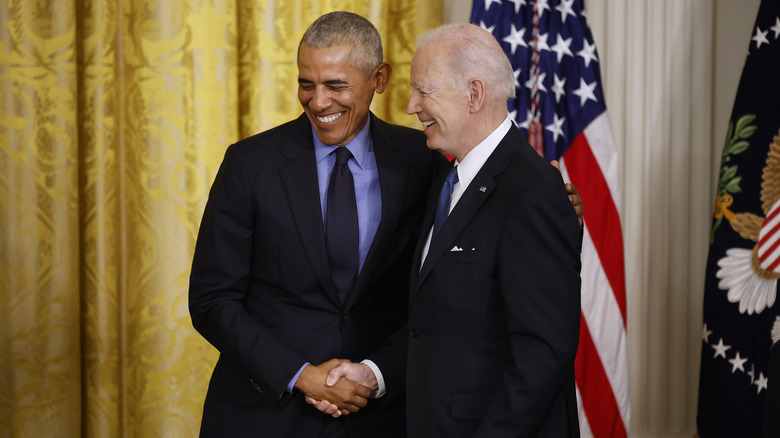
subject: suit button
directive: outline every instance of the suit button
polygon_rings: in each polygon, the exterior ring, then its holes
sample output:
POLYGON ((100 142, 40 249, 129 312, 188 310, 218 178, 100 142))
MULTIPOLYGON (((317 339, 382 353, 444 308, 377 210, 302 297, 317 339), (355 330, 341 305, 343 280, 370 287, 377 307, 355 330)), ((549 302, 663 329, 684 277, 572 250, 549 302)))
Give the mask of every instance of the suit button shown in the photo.
POLYGON ((265 395, 265 390, 257 383, 252 379, 250 379, 250 382, 251 384, 260 394, 265 395))
POLYGON ((349 314, 345 314, 341 317, 345 320, 348 320, 349 318, 349 314))
POLYGON ((411 336, 415 338, 419 336, 420 334, 418 330, 417 329, 413 329, 411 332, 411 336))

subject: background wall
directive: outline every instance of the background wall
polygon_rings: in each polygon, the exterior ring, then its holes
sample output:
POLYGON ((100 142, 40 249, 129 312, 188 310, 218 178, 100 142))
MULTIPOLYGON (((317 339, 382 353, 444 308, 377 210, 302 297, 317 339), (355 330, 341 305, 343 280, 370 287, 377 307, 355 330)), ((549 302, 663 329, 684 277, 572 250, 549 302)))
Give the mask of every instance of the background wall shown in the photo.
MULTIPOLYGON (((588 17, 600 58, 603 84, 620 154, 620 173, 623 181, 622 214, 626 261, 628 313, 628 338, 632 418, 631 437, 691 437, 695 431, 702 320, 702 300, 709 233, 715 188, 726 129, 760 0, 656 0, 650 1, 586 0, 588 17)), ((468 0, 446 0, 444 4, 445 22, 468 22, 472 2, 468 0)))

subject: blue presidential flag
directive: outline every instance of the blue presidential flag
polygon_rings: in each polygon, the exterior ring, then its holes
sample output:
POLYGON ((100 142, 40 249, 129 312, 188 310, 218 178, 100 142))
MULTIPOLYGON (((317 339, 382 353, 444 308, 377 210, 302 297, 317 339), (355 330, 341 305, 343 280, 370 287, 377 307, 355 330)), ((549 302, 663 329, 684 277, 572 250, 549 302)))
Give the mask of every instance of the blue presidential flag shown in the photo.
POLYGON ((699 435, 703 438, 720 437, 757 437, 761 435, 768 382, 769 347, 780 332, 780 303, 776 302, 777 280, 780 276, 780 76, 776 67, 780 64, 780 1, 763 0, 753 29, 742 74, 727 131, 716 194, 705 285, 701 364, 697 424, 699 435))

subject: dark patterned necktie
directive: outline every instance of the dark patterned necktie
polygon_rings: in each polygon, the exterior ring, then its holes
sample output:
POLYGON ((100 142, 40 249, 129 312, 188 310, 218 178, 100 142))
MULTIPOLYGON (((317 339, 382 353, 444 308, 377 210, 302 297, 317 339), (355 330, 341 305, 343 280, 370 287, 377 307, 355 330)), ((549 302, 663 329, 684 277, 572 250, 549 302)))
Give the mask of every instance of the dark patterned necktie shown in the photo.
POLYGON ((437 235, 443 225, 449 214, 452 193, 454 184, 458 182, 457 166, 454 166, 449 172, 443 184, 438 200, 434 224, 432 239, 437 235))
POLYGON ((348 160, 353 156, 346 147, 339 147, 334 152, 336 156, 336 161, 331 174, 327 197, 326 228, 326 239, 327 251, 332 279, 342 303, 344 303, 349 292, 353 286, 358 273, 359 259, 359 238, 357 210, 353 177, 348 166, 348 160))

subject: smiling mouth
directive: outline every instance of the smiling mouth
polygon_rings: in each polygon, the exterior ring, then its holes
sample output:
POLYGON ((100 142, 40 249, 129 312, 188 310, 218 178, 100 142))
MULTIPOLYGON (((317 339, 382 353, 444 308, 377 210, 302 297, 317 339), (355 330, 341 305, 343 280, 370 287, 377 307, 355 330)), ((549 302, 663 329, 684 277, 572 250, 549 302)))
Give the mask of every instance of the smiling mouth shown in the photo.
POLYGON ((436 123, 436 121, 435 120, 431 120, 429 121, 422 121, 423 126, 426 128, 436 123))
POLYGON ((326 116, 315 116, 318 121, 322 123, 330 123, 336 120, 341 117, 344 113, 340 112, 338 113, 326 116))

